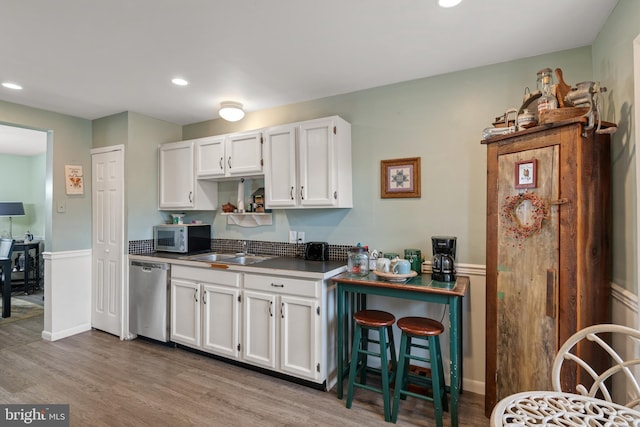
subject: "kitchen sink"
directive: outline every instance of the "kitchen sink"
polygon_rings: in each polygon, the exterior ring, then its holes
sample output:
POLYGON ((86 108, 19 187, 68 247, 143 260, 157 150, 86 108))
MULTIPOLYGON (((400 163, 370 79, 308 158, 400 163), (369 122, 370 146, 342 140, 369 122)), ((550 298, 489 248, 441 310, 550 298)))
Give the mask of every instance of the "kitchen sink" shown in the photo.
POLYGON ((206 253, 204 254, 200 254, 189 256, 182 258, 192 261, 213 262, 217 262, 225 264, 230 264, 249 265, 269 259, 273 258, 273 256, 242 254, 238 253, 234 254, 216 253, 206 253))
POLYGON ((204 254, 200 254, 183 257, 183 259, 186 259, 194 261, 215 262, 224 260, 237 257, 233 254, 211 253, 206 253, 204 254))
POLYGON ((222 262, 233 264, 249 265, 269 259, 274 257, 268 256, 246 255, 242 255, 230 259, 226 259, 222 262))

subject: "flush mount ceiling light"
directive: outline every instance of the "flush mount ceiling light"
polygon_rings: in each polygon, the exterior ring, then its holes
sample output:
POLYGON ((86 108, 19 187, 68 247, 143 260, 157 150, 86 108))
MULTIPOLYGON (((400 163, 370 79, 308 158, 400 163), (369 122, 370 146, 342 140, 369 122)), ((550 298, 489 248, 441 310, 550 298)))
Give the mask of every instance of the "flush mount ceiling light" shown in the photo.
POLYGON ((447 8, 453 7, 458 5, 462 0, 438 0, 437 2, 440 7, 447 8))
POLYGON ((20 90, 23 89, 22 86, 19 85, 11 82, 3 82, 2 85, 3 87, 16 90, 20 90))
POLYGON ((226 101, 220 104, 219 114, 221 118, 233 122, 241 120, 245 114, 243 110, 243 106, 241 103, 226 101))
POLYGON ((180 86, 185 86, 189 84, 190 83, 186 80, 181 78, 174 78, 171 80, 173 84, 180 86))

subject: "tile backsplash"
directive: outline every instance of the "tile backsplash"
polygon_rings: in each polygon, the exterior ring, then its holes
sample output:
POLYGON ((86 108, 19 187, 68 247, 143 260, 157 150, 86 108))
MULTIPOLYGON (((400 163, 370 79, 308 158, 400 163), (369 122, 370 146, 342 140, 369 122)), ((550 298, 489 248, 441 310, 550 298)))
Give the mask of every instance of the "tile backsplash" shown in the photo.
MULTIPOLYGON (((217 252, 238 252, 242 250, 242 242, 247 242, 247 252, 251 253, 269 255, 303 258, 305 245, 301 244, 281 242, 273 242, 229 239, 212 239, 211 244, 211 250, 217 252)), ((140 254, 153 252, 153 239, 147 239, 145 240, 139 240, 129 241, 129 254, 140 254)), ((350 245, 329 245, 329 260, 346 260, 350 245)))

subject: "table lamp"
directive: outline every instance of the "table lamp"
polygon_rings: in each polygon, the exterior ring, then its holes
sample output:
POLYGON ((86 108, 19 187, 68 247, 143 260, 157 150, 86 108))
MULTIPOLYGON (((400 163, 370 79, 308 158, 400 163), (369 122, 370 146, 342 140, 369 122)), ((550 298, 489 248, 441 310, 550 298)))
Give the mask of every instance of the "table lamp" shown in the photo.
POLYGON ((13 240, 12 231, 12 216, 24 216, 25 214, 24 208, 22 202, 0 202, 0 216, 9 216, 10 226, 10 232, 9 237, 13 240))

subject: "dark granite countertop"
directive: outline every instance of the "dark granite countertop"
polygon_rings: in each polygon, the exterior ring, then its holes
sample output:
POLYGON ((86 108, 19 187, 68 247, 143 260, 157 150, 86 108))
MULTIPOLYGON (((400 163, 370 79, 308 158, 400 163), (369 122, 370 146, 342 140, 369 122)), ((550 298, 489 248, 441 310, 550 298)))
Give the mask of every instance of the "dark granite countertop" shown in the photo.
POLYGON ((184 259, 188 255, 175 253, 157 252, 149 252, 151 253, 133 254, 128 255, 130 259, 137 259, 167 262, 172 264, 192 266, 197 267, 205 267, 219 268, 222 266, 230 270, 253 273, 285 274, 290 273, 301 273, 321 276, 326 277, 341 273, 346 267, 346 261, 312 261, 294 257, 282 257, 276 256, 269 259, 248 265, 244 265, 230 264, 226 265, 222 262, 214 263, 184 259))

